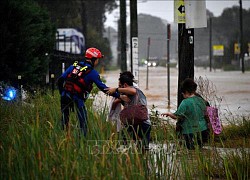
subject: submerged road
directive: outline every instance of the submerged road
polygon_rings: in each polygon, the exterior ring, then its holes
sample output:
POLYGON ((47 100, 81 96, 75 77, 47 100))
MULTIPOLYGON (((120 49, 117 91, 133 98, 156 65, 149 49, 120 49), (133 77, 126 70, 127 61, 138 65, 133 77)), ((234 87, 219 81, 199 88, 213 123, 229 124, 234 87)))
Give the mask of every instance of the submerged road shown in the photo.
MULTIPOLYGON (((245 116, 250 117, 250 72, 248 71, 243 74, 241 71, 227 71, 217 70, 210 72, 209 69, 199 68, 195 68, 195 80, 199 82, 203 88, 203 93, 205 97, 209 100, 212 105, 216 105, 219 109, 221 119, 225 120, 231 117, 240 117, 245 116)), ((148 108, 151 109, 153 105, 156 106, 156 110, 160 113, 168 111, 175 111, 177 107, 177 94, 178 72, 178 68, 170 68, 170 109, 168 109, 168 96, 167 72, 167 68, 161 67, 149 67, 149 73, 148 90, 146 90, 146 75, 147 70, 146 67, 140 67, 139 72, 139 85, 140 89, 144 92, 147 97, 148 103, 148 108)), ((118 83, 118 79, 120 71, 108 71, 101 75, 106 79, 106 84, 111 87, 117 87, 118 83)))

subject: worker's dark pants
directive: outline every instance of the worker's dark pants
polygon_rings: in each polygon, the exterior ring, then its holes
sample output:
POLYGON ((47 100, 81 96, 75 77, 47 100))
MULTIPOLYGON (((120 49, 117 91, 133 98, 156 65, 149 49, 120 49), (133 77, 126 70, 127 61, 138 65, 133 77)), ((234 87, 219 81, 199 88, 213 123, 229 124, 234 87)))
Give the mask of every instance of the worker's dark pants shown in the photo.
POLYGON ((65 94, 65 95, 61 97, 61 102, 62 120, 62 125, 63 129, 64 129, 66 125, 66 129, 69 125, 69 115, 71 110, 74 110, 74 105, 75 105, 77 112, 79 122, 82 133, 83 133, 85 137, 87 133, 87 113, 85 105, 84 100, 76 97, 74 96, 70 96, 69 94, 65 94))

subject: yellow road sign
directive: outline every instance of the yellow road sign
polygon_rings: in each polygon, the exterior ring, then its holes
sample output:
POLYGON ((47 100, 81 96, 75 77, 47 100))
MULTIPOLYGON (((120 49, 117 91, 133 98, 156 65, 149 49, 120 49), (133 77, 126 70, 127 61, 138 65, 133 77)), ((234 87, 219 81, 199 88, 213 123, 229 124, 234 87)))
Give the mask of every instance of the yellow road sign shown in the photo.
POLYGON ((177 23, 184 23, 186 22, 185 15, 185 7, 184 0, 174 0, 174 21, 177 23))
POLYGON ((234 54, 240 54, 240 47, 239 43, 235 43, 234 46, 234 54))
POLYGON ((224 56, 224 45, 213 45, 213 55, 216 56, 224 56))

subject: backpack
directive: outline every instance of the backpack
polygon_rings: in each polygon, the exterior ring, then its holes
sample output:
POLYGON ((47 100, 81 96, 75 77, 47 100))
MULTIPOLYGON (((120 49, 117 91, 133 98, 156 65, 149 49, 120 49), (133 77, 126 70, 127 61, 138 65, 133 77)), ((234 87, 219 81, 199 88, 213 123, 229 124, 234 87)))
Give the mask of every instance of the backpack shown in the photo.
POLYGON ((213 133, 215 135, 219 135, 222 131, 222 126, 221 122, 219 118, 218 112, 218 108, 210 106, 210 103, 201 96, 200 94, 196 93, 196 97, 197 96, 201 97, 204 101, 206 105, 205 119, 207 123, 208 128, 210 133, 213 133))
POLYGON ((87 66, 83 66, 76 61, 73 65, 74 68, 73 69, 67 76, 64 85, 64 89, 70 93, 80 95, 78 96, 86 98, 85 97, 92 89, 92 84, 87 85, 84 79, 84 78, 92 69, 92 68, 87 66))
POLYGON ((207 116, 209 120, 208 125, 215 135, 219 135, 222 131, 222 125, 220 119, 219 120, 218 109, 216 107, 208 106, 206 108, 206 116, 207 116))

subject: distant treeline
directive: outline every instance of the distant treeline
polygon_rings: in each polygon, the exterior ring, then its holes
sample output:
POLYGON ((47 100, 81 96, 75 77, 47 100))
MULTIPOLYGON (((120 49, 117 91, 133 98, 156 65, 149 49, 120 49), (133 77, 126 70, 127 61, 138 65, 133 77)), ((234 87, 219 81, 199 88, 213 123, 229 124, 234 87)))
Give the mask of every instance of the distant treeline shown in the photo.
MULTIPOLYGON (((220 17, 215 17, 211 12, 207 11, 207 28, 198 28, 194 30, 194 42, 195 50, 194 54, 196 58, 201 60, 205 59, 208 61, 209 52, 210 30, 210 26, 212 26, 212 45, 224 45, 224 57, 214 57, 217 66, 221 67, 224 64, 231 64, 235 60, 237 61, 238 56, 234 54, 234 44, 239 43, 240 39, 240 27, 239 6, 234 6, 234 7, 225 9, 220 17)), ((166 26, 168 22, 166 22, 159 18, 146 14, 139 14, 138 18, 138 22, 139 44, 140 45, 139 52, 139 59, 147 59, 147 46, 148 38, 150 38, 150 43, 149 56, 157 57, 160 59, 167 56, 167 28, 166 26)), ((242 46, 243 52, 248 54, 250 48, 248 44, 250 43, 250 28, 249 24, 250 20, 250 10, 243 9, 243 48, 242 46)), ((174 60, 178 60, 178 33, 177 24, 173 23, 171 25, 170 54, 170 58, 174 60)))

